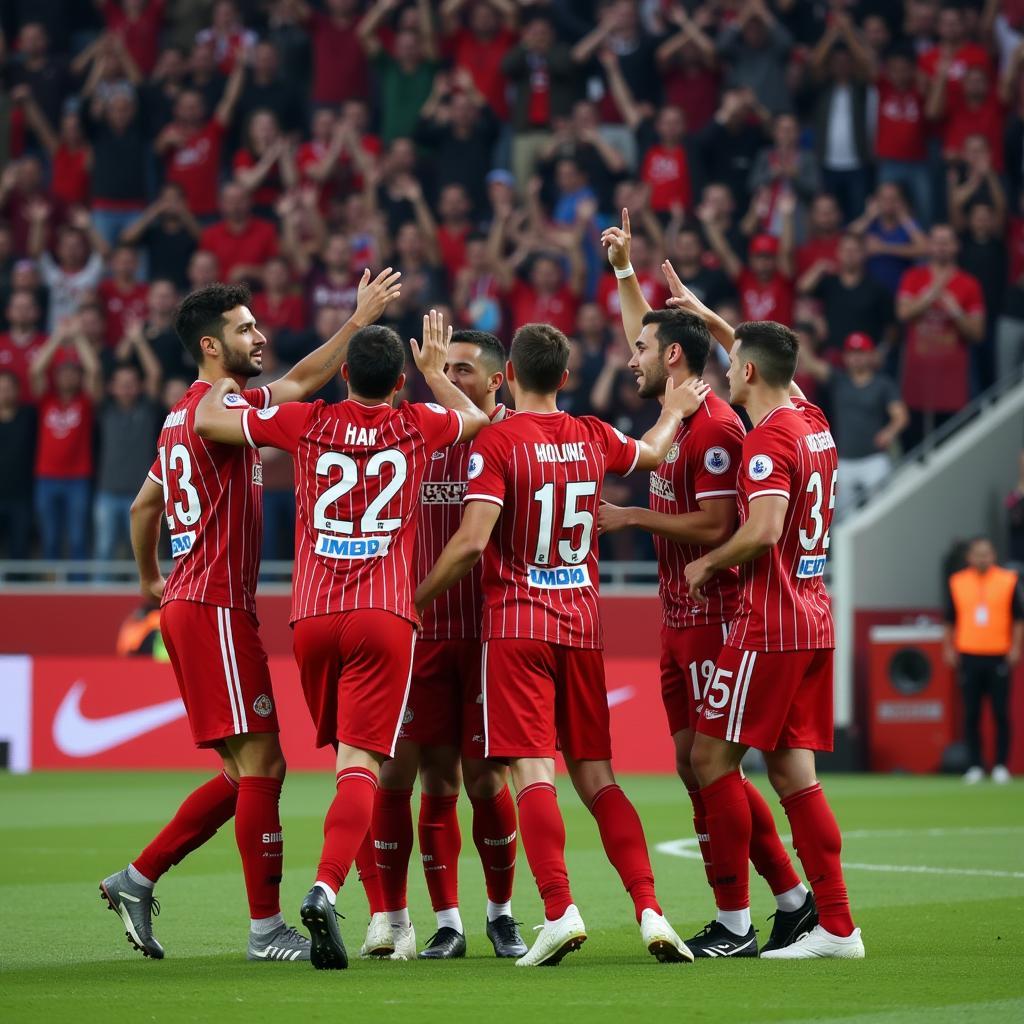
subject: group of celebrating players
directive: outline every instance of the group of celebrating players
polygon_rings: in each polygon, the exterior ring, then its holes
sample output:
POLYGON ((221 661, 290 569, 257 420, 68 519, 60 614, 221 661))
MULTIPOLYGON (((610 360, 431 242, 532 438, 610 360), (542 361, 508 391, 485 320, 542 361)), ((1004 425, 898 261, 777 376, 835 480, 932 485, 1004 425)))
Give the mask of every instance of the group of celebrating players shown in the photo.
POLYGON ((555 400, 568 375, 569 342, 549 324, 523 324, 506 352, 493 334, 453 330, 431 311, 411 355, 436 403, 393 403, 405 384, 405 349, 394 331, 374 323, 401 289, 399 273, 363 274, 354 315, 338 334, 265 388, 243 390, 261 370, 263 345, 244 287, 213 285, 185 298, 175 328, 199 368, 198 378, 163 423, 156 459, 132 508, 132 538, 144 594, 162 600, 161 628, 196 744, 219 752, 224 770, 188 796, 168 825, 124 868, 99 885, 135 948, 155 959, 165 954, 152 932, 155 882, 233 817, 250 909, 249 959, 309 961, 321 970, 348 966, 335 900, 354 862, 366 892, 371 916, 361 956, 438 959, 464 957, 467 943, 458 908, 458 791, 465 784, 487 888, 487 934, 497 954, 525 967, 556 964, 588 938, 565 868, 566 835, 554 786, 557 749, 632 902, 645 948, 662 963, 733 956, 798 959, 865 955, 850 911, 840 860, 841 834, 815 775, 814 751, 832 749, 832 619, 823 579, 836 486, 836 450, 826 419, 793 383, 799 349, 793 331, 770 321, 731 326, 684 287, 668 263, 669 309, 650 310, 630 264, 629 212, 601 238, 615 272, 639 395, 661 402, 660 418, 641 439, 630 438, 598 419, 560 413, 555 400), (662 606, 661 694, 718 915, 684 943, 661 912, 641 820, 613 776, 599 600, 597 534, 627 528, 648 530, 657 550, 662 606), (325 819, 321 863, 299 913, 309 938, 285 922, 279 905, 283 842, 278 805, 285 771, 271 681, 254 611, 261 533, 261 445, 288 451, 295 464, 297 521, 291 621, 301 684, 320 745, 337 749, 337 789, 325 819), (422 788, 418 838, 438 930, 419 953, 405 891, 412 843, 411 793, 418 773, 422 788), (748 747, 763 750, 770 781, 782 801, 810 890, 801 882, 776 831, 771 809, 739 767, 748 747), (545 921, 528 949, 510 906, 519 835, 544 904, 545 921), (601 501, 603 476, 651 470, 650 509, 622 509, 601 501), (750 861, 777 899, 771 936, 760 951, 748 908, 750 861), (746 410, 752 429, 699 379, 716 343, 729 355, 730 402, 746 410), (304 401, 340 371, 349 398, 336 404, 304 401), (157 561, 162 519, 168 524, 175 568, 165 581, 157 561), (514 397, 515 412, 496 401, 504 382, 514 397))

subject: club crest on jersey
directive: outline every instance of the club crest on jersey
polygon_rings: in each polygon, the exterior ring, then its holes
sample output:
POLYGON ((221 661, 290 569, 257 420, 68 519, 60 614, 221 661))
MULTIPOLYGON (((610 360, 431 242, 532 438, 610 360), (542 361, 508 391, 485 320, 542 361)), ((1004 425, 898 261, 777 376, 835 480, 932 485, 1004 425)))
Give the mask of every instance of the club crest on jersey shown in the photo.
POLYGON ((253 711, 261 717, 265 718, 270 716, 273 711, 273 702, 269 695, 265 694, 261 694, 255 700, 253 704, 253 711))
POLYGON ((569 566, 551 567, 527 566, 527 572, 528 585, 533 588, 544 589, 578 589, 591 586, 588 566, 569 566))
POLYGON ((407 706, 404 712, 402 721, 405 726, 412 723, 414 719, 414 713, 411 707, 407 706))
POLYGON ((445 452, 443 449, 439 449, 432 454, 431 459, 432 461, 436 461, 445 458, 445 452))
POLYGON ((178 558, 188 553, 194 544, 196 535, 194 531, 188 531, 170 536, 172 558, 178 558))
POLYGON ((823 576, 828 556, 822 555, 801 556, 797 566, 796 575, 798 579, 808 579, 823 576))
POLYGON ((730 456, 726 450, 716 446, 707 450, 704 459, 704 465, 707 471, 715 475, 720 475, 725 473, 729 469, 731 462, 730 456))
POLYGON ((673 443, 669 448, 664 461, 668 463, 673 463, 677 461, 680 453, 680 449, 678 443, 673 443))
POLYGON ((252 484, 263 487, 263 467, 261 462, 257 461, 252 468, 252 484))
POLYGON ((328 533, 319 533, 316 540, 315 553, 321 557, 337 559, 366 559, 379 557, 387 554, 391 539, 390 535, 361 537, 357 538, 339 536, 328 533))
POLYGON ((272 419, 277 413, 280 407, 275 405, 264 409, 257 410, 256 414, 260 419, 267 420, 272 419))
POLYGON ((429 402, 428 403, 424 403, 427 408, 438 414, 444 415, 449 411, 437 403, 429 402))
POLYGON ((224 407, 247 407, 249 404, 245 398, 240 394, 234 392, 230 392, 224 395, 223 401, 224 407))
POLYGON ((476 478, 482 473, 484 466, 484 458, 479 452, 473 452, 470 456, 467 471, 467 477, 471 480, 476 478))
POLYGON ((769 477, 772 473, 774 469, 774 464, 772 459, 766 455, 755 455, 749 460, 748 467, 748 476, 755 481, 761 481, 769 477))

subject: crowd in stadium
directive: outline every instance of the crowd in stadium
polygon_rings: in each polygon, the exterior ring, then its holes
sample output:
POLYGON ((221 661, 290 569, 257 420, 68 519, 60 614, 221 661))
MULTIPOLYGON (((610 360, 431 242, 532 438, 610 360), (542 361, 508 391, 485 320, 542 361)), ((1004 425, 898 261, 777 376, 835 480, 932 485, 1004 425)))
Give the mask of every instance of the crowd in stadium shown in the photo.
MULTIPOLYGON (((110 559, 128 554, 128 508, 151 463, 158 428, 195 373, 171 326, 176 305, 189 290, 219 280, 250 284, 256 319, 271 340, 264 373, 275 377, 346 322, 363 267, 401 269, 403 292, 386 319, 406 338, 417 335, 423 311, 437 307, 454 323, 510 337, 516 324, 548 321, 573 338, 572 376, 561 401, 573 413, 596 412, 635 436, 655 420, 658 408, 637 396, 600 232, 629 208, 633 230, 632 263, 652 307, 669 296, 658 264, 668 257, 687 286, 728 320, 773 319, 796 327, 804 349, 801 385, 830 411, 850 496, 885 479, 894 452, 909 450, 996 380, 1014 373, 1024 357, 1024 3, 1019 0, 773 0, 374 0, 8 0, 0 24, 0 555, 110 559)), ((290 556, 292 462, 265 460, 266 558, 290 556)), ((608 484, 610 501, 645 503, 646 482, 608 484)), ((645 542, 623 533, 610 554, 646 558, 645 542)))

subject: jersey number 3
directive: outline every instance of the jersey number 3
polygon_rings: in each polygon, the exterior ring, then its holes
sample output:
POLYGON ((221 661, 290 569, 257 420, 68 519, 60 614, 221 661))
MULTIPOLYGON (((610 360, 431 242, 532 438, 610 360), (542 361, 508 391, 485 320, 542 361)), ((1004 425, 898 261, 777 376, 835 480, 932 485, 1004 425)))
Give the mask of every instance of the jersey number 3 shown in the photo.
MULTIPOLYGON (((826 493, 821 473, 815 471, 809 479, 806 493, 811 496, 809 529, 801 528, 799 532, 799 540, 805 551, 815 551, 820 546, 822 551, 828 551, 830 542, 829 533, 825 526, 823 511, 826 493)), ((837 470, 833 470, 827 493, 828 497, 827 507, 830 513, 834 509, 836 498, 837 470)))

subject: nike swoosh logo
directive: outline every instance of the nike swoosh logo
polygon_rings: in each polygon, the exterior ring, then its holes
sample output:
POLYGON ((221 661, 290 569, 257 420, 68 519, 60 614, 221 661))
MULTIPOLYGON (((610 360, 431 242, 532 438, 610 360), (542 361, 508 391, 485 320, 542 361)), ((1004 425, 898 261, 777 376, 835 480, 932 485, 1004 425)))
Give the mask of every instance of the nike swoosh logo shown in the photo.
POLYGON ((723 713, 704 711, 702 716, 708 719, 718 719, 724 716, 724 711, 723 713))
POLYGON ((104 752, 172 722, 186 715, 184 704, 178 699, 101 718, 88 718, 81 712, 81 700, 87 685, 80 679, 72 685, 59 706, 53 722, 53 740, 58 749, 69 757, 88 757, 104 752))
POLYGON ((630 686, 616 688, 607 693, 607 702, 609 709, 627 701, 635 695, 635 688, 630 686))

